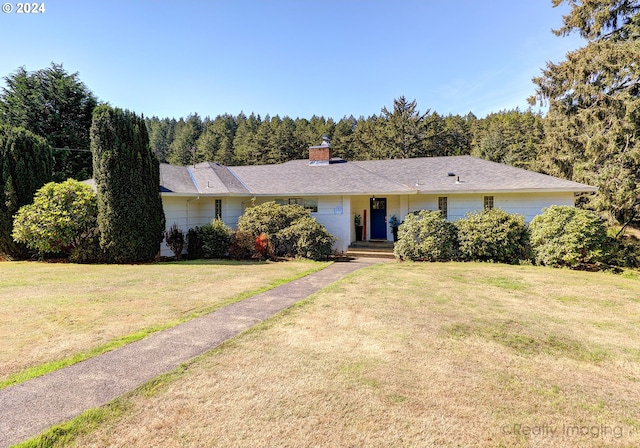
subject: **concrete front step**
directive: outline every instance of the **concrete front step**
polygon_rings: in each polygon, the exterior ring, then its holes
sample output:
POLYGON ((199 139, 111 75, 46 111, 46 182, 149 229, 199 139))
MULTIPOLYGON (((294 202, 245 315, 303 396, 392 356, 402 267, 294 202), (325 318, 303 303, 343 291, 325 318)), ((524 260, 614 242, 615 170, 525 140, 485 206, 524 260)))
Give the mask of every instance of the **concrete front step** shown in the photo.
POLYGON ((353 249, 349 249, 346 254, 348 257, 359 258, 386 258, 391 259, 395 258, 393 252, 386 252, 368 251, 364 251, 353 249))
POLYGON ((394 246, 394 242, 382 241, 360 241, 358 242, 353 242, 349 247, 346 255, 352 257, 386 258, 394 258, 393 252, 394 246))
POLYGON ((394 242, 383 240, 385 241, 355 241, 350 244, 349 248, 374 248, 382 250, 393 250, 394 246, 394 242))

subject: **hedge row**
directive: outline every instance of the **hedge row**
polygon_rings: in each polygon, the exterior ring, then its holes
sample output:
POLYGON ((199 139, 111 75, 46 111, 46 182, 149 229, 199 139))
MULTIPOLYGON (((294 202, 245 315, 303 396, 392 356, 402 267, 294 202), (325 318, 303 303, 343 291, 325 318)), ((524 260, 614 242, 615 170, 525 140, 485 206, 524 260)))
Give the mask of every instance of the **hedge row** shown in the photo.
POLYGON ((394 252, 396 257, 403 260, 426 261, 445 261, 452 260, 512 263, 528 260, 540 265, 581 269, 612 265, 637 268, 640 264, 640 244, 608 236, 606 223, 594 212, 567 206, 551 206, 535 217, 527 227, 522 216, 509 214, 499 209, 485 210, 478 213, 472 213, 454 223, 448 222, 439 211, 422 210, 408 215, 400 226, 394 252))

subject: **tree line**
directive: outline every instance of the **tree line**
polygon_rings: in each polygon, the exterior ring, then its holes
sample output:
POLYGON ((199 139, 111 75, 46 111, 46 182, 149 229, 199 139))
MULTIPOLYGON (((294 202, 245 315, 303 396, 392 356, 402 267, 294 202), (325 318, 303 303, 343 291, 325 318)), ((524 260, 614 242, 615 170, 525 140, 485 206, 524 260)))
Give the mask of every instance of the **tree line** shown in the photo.
POLYGON ((185 165, 207 161, 214 161, 226 165, 248 165, 280 163, 308 157, 308 146, 319 145, 324 134, 330 138, 333 155, 348 160, 364 160, 463 155, 469 154, 495 161, 532 169, 544 139, 543 118, 538 112, 516 110, 496 112, 479 119, 473 114, 444 116, 429 110, 423 113, 419 111, 415 100, 411 101, 402 96, 393 101, 393 109, 382 108, 380 114, 356 118, 351 116, 336 120, 315 115, 309 119, 250 114, 226 115, 202 118, 197 113, 181 119, 152 117, 146 119, 151 145, 161 162, 177 165, 185 165))

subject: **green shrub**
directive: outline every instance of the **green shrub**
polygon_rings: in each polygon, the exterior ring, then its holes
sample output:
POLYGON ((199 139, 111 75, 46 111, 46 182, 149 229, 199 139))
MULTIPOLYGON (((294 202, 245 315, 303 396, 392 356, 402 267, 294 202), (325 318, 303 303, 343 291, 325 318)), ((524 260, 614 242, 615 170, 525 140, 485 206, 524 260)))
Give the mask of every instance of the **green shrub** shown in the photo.
POLYGON ((61 183, 51 182, 45 185, 36 192, 33 203, 20 208, 14 219, 12 236, 17 241, 23 243, 42 256, 49 253, 69 256, 81 243, 97 225, 97 197, 91 187, 75 180, 71 179, 61 183))
POLYGON ((203 258, 202 241, 200 235, 200 227, 196 227, 188 230, 186 239, 187 247, 187 254, 190 259, 198 259, 203 258))
POLYGON ((318 260, 327 259, 333 252, 332 248, 336 238, 328 232, 324 226, 320 224, 313 218, 309 216, 305 216, 296 220, 289 226, 279 231, 276 235, 277 240, 283 242, 287 242, 288 252, 281 255, 318 260))
POLYGON ((325 258, 328 250, 331 254, 331 247, 327 248, 327 241, 335 241, 334 237, 329 234, 324 227, 311 217, 309 211, 298 205, 279 205, 274 202, 268 202, 254 207, 248 208, 240 218, 238 224, 238 231, 251 234, 254 241, 260 234, 265 234, 270 242, 273 250, 273 257, 280 257, 295 256, 316 259, 325 258), (308 229, 303 228, 308 225, 308 229))
POLYGON ((550 206, 532 220, 529 227, 531 245, 534 259, 537 264, 552 266, 564 266, 574 268, 583 268, 603 261, 605 257, 605 246, 607 242, 607 231, 605 222, 596 213, 586 210, 568 206, 550 206))
POLYGON ((100 246, 100 236, 99 229, 97 226, 88 231, 85 237, 82 238, 80 242, 71 252, 69 256, 69 261, 75 263, 105 263, 109 261, 105 253, 100 246))
POLYGON ((278 231, 287 227, 292 224, 295 220, 305 216, 309 216, 309 211, 298 205, 279 205, 272 201, 260 205, 248 208, 239 219, 237 229, 244 231, 249 231, 256 237, 263 233, 269 236, 275 235, 278 231))
POLYGON ((167 246, 171 249, 176 259, 180 261, 185 242, 184 232, 180 229, 176 223, 174 223, 169 230, 165 232, 165 239, 167 246))
POLYGON ((398 240, 395 244, 394 255, 401 260, 445 261, 456 258, 458 247, 456 230, 455 225, 445 219, 440 211, 423 210, 407 215, 398 228, 398 240))
POLYGON ((605 262, 610 265, 627 268, 636 268, 640 267, 640 239, 632 235, 621 235, 616 237, 612 234, 616 232, 611 231, 604 250, 605 254, 605 262))
POLYGON ((236 229, 232 236, 229 248, 229 257, 238 260, 247 260, 255 257, 255 243, 256 237, 251 233, 247 231, 242 231, 236 229))
POLYGON ((460 253, 464 260, 489 261, 507 263, 513 263, 527 256, 527 230, 522 216, 508 213, 499 209, 491 209, 476 213, 468 213, 464 218, 456 221, 460 253))
POLYGON ((230 243, 231 243, 232 230, 220 219, 216 218, 212 223, 201 227, 199 236, 202 242, 202 254, 204 258, 223 258, 227 256, 230 243))

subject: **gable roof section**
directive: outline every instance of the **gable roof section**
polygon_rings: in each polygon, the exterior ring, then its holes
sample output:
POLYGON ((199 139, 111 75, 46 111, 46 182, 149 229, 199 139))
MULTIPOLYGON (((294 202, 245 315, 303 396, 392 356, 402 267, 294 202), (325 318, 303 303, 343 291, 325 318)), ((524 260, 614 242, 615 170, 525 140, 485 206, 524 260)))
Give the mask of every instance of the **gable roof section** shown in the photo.
POLYGON ((191 177, 188 172, 186 167, 180 166, 175 166, 167 164, 160 164, 160 192, 171 193, 198 194, 198 191, 191 177))
POLYGON ((192 166, 176 166, 165 164, 160 164, 160 186, 161 192, 189 195, 199 194, 224 196, 233 195, 251 195, 241 181, 232 173, 228 167, 210 162, 205 162, 192 166))
POLYGON ((178 195, 265 196, 354 195, 360 194, 373 195, 416 194, 456 194, 484 192, 588 192, 598 191, 595 187, 469 156, 440 157, 347 162, 322 165, 310 165, 308 160, 294 160, 282 164, 228 167, 215 163, 207 162, 187 167, 181 167, 164 164, 160 165, 161 191, 178 195))

